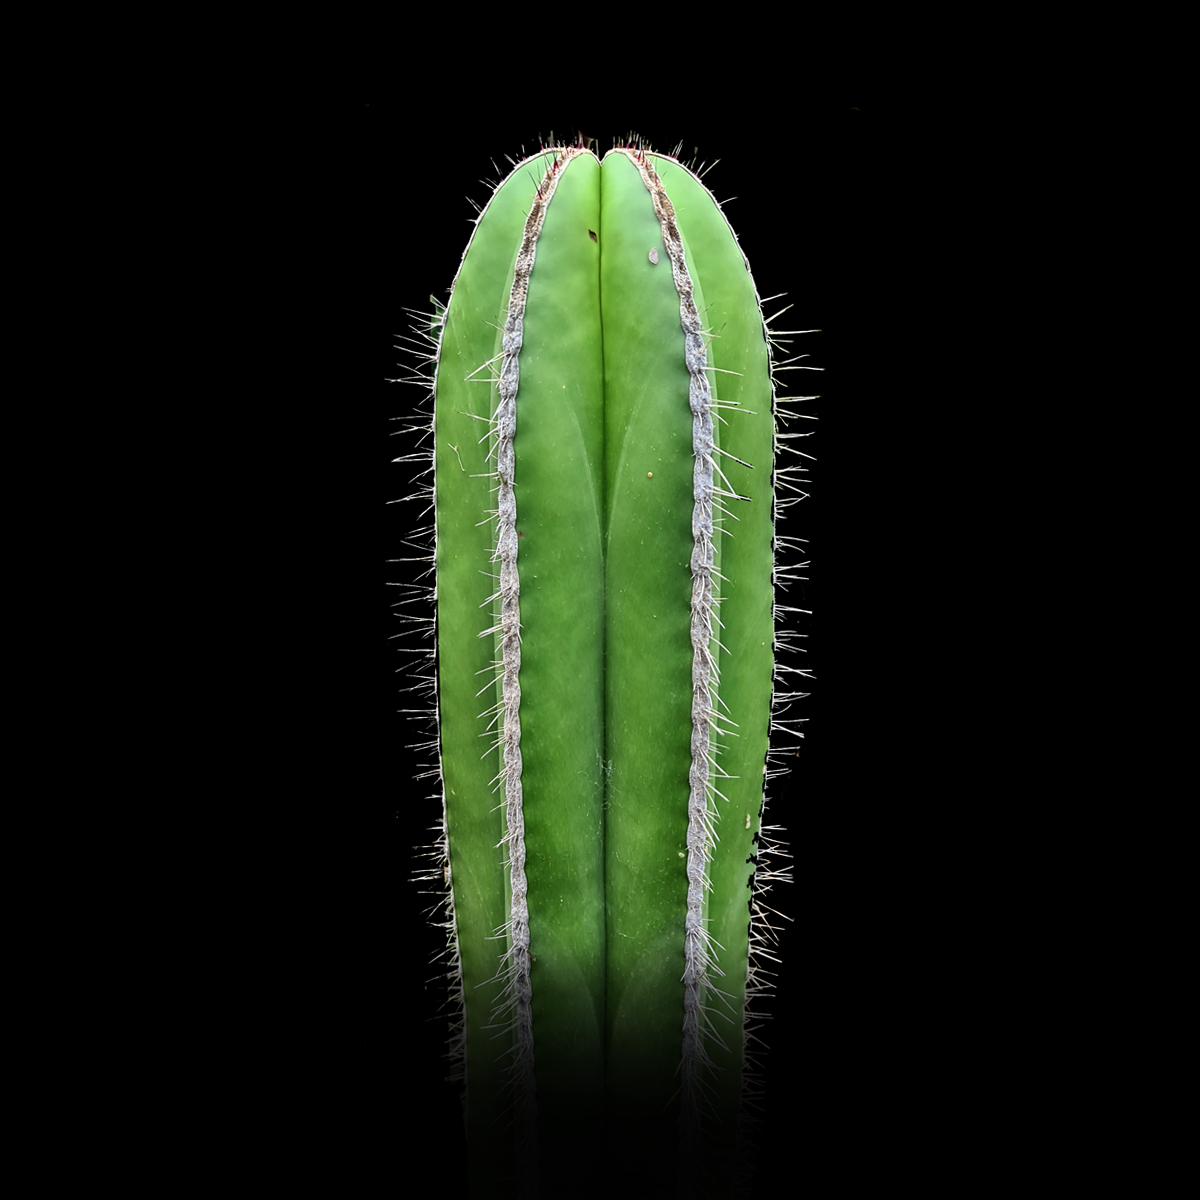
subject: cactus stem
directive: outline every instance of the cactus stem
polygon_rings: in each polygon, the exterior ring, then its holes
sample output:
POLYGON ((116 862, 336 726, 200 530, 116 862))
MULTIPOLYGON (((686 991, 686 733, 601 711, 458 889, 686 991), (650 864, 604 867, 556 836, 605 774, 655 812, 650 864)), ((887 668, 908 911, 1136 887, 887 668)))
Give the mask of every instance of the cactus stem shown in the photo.
MULTIPOLYGON (((700 1115, 716 1114, 720 1083, 707 1048, 728 1047, 718 1031, 738 1001, 713 982, 721 972, 712 947, 722 948, 709 931, 706 892, 713 890, 711 853, 718 840, 716 825, 728 800, 715 784, 730 775, 720 764, 725 739, 741 737, 724 698, 716 692, 718 651, 729 653, 715 635, 720 630, 718 584, 724 578, 714 568, 714 536, 729 537, 724 518, 743 521, 731 508, 732 500, 744 500, 716 464, 721 455, 746 468, 751 465, 715 445, 714 422, 731 425, 717 410, 741 407, 712 397, 717 369, 709 365, 708 348, 724 331, 703 326, 691 293, 691 283, 672 207, 642 139, 632 132, 622 149, 638 170, 654 202, 680 301, 693 420, 692 660, 692 768, 688 794, 683 1051, 679 1064, 681 1148, 685 1196, 701 1158, 700 1115)), ((495 529, 494 563, 492 595, 479 606, 492 614, 482 636, 496 638, 496 661, 482 671, 480 697, 489 692, 500 698, 479 716, 489 726, 479 736, 493 746, 483 757, 501 750, 499 770, 490 783, 501 796, 493 811, 503 813, 502 851, 509 890, 507 918, 490 937, 508 942, 490 983, 503 985, 487 1027, 512 1038, 506 1057, 506 1111, 515 1118, 509 1154, 521 1166, 523 1195, 536 1195, 537 1127, 530 997, 531 959, 524 867, 525 844, 518 713, 521 656, 520 591, 517 565, 515 456, 517 357, 521 346, 524 300, 541 223, 563 168, 575 154, 587 152, 582 137, 577 147, 557 147, 550 138, 554 159, 535 186, 518 255, 506 322, 500 333, 502 351, 478 366, 467 381, 498 384, 500 399, 491 418, 462 412, 486 425, 476 445, 489 443, 483 460, 495 469, 482 475, 468 471, 457 446, 449 446, 469 479, 494 479, 495 507, 480 525, 495 529)), ((775 837, 780 827, 767 823, 766 803, 759 806, 751 860, 754 865, 740 1050, 743 1106, 738 1123, 739 1148, 745 1143, 746 1127, 756 1124, 761 1088, 754 1072, 759 1025, 767 1016, 751 1006, 775 991, 774 973, 766 968, 778 939, 778 912, 763 900, 774 882, 791 882, 789 857, 775 837)), ((772 537, 774 551, 797 550, 785 565, 776 560, 770 571, 776 599, 771 608, 775 623, 768 746, 762 768, 764 783, 789 771, 803 720, 786 717, 788 703, 808 693, 779 687, 791 674, 809 680, 813 673, 779 662, 779 651, 801 650, 777 624, 786 614, 810 611, 777 603, 780 587, 804 577, 801 540, 772 537)), ((439 763, 415 778, 438 778, 441 803, 440 836, 430 850, 422 878, 444 883, 446 949, 433 961, 442 963, 457 1014, 452 1023, 450 1054, 455 1079, 466 1085, 467 1029, 463 972, 450 878, 446 783, 439 763)), ((775 427, 773 448, 808 461, 812 458, 783 440, 810 436, 804 432, 781 434, 779 427, 796 419, 816 420, 810 413, 796 410, 817 396, 778 396, 778 370, 819 370, 803 363, 806 355, 791 356, 777 365, 771 360, 793 335, 817 331, 773 328, 792 303, 762 320, 763 305, 787 293, 757 299, 767 346, 775 427)), ((404 350, 417 364, 410 377, 394 381, 430 385, 440 360, 449 306, 431 296, 432 312, 407 311, 425 324, 404 350)), ((781 511, 806 497, 806 466, 780 468, 768 464, 768 475, 781 486, 771 502, 775 529, 781 511)), ((408 419, 398 432, 413 432, 423 447, 434 427, 431 413, 420 420, 408 419)), ((439 531, 433 526, 418 532, 430 542, 421 558, 389 560, 428 562, 433 575, 439 531)), ((418 689, 437 698, 439 683, 419 661, 413 674, 418 689)), ((405 623, 404 631, 426 639, 437 623, 396 613, 405 623)), ((395 462, 430 462, 425 475, 433 474, 433 447, 395 462)), ((401 648, 403 653, 421 654, 436 672, 438 648, 432 650, 401 648)), ((437 702, 422 712, 441 738, 437 702)), ((424 485, 403 498, 430 503, 431 489, 424 485)), ((701 179, 717 164, 713 162, 690 168, 701 179)), ((485 207, 473 205, 480 217, 471 223, 478 229, 485 207)), ((420 742, 420 749, 437 748, 438 741, 420 742)), ((470 455, 469 436, 458 444, 470 455)), ((750 830, 752 813, 745 813, 745 829, 750 830)), ((526 166, 507 155, 511 167, 526 166)), ((430 587, 423 595, 432 599, 438 594, 430 587)), ((607 776, 613 764, 600 763, 607 776)), ((743 828, 740 809, 735 826, 743 828)), ((757 452, 746 456, 760 463, 757 452)), ((678 160, 682 143, 671 157, 678 160)))

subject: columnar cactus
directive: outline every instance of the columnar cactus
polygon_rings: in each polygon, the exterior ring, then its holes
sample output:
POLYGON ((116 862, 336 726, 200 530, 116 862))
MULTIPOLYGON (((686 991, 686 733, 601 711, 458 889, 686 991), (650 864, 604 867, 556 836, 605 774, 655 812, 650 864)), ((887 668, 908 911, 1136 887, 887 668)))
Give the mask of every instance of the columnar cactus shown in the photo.
POLYGON ((636 146, 619 146, 600 160, 581 145, 545 150, 516 164, 479 216, 446 305, 433 314, 437 705, 444 830, 438 867, 449 889, 453 956, 463 1010, 459 1033, 472 1196, 580 1195, 604 1175, 642 1195, 733 1195, 743 1101, 747 999, 755 992, 751 893, 764 879, 762 813, 770 729, 789 725, 772 712, 775 666, 776 496, 787 475, 773 465, 780 442, 768 333, 748 265, 720 208, 696 175, 673 158, 636 146))

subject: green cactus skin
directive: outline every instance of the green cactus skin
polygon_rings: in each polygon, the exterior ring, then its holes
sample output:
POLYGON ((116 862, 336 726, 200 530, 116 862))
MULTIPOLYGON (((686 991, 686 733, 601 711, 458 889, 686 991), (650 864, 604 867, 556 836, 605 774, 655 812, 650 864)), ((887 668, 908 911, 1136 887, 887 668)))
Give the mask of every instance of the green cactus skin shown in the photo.
POLYGON ((445 308, 435 313, 434 464, 438 721, 443 808, 442 870, 450 890, 452 950, 462 1005, 458 1047, 463 1073, 472 1196, 584 1195, 605 1176, 638 1195, 733 1196, 744 1107, 747 1002, 756 988, 753 965, 768 836, 761 820, 769 747, 776 672, 774 618, 776 488, 793 486, 775 466, 777 408, 767 328, 748 265, 720 208, 698 177, 671 157, 626 145, 603 157, 577 146, 548 149, 517 164, 480 214, 445 308))

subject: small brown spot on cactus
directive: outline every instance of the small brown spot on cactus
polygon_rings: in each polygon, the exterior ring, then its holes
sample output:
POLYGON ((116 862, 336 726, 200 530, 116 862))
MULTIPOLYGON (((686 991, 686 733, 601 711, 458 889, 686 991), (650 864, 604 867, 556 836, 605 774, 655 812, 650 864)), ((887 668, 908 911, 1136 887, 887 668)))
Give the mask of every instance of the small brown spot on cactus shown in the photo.
POLYGON ((589 229, 588 233, 590 237, 593 242, 599 242, 596 233, 592 230, 589 229))

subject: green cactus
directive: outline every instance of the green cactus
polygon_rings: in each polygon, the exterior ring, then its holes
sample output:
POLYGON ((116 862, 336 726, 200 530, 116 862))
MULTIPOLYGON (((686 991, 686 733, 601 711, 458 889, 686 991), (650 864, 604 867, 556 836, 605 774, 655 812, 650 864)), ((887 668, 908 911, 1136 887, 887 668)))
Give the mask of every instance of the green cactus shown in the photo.
POLYGON ((693 171, 641 146, 619 146, 601 160, 580 145, 547 149, 516 164, 480 214, 447 303, 433 314, 437 702, 444 836, 439 847, 461 1003, 457 1048, 463 1073, 472 1196, 584 1195, 606 1175, 639 1195, 733 1196, 742 1131, 747 1003, 756 990, 752 893, 765 877, 762 815, 775 675, 776 494, 794 485, 774 464, 779 434, 768 333, 748 265, 720 208, 693 171))

